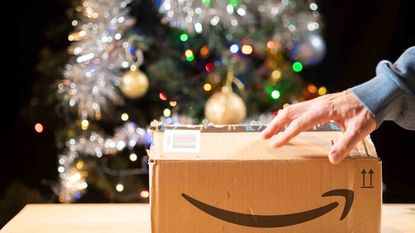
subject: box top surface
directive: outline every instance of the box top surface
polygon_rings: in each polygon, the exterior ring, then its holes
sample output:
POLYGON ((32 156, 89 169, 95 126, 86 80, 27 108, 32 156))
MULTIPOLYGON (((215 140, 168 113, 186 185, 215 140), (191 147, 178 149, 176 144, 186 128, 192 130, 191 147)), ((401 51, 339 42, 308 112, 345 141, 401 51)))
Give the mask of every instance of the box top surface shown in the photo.
MULTIPOLYGON (((290 141, 287 145, 279 148, 273 148, 270 144, 271 140, 265 140, 261 138, 260 133, 267 126, 263 125, 189 125, 167 126, 157 122, 152 124, 151 128, 152 136, 152 144, 148 152, 150 159, 157 160, 278 160, 311 159, 326 158, 331 147, 343 134, 335 124, 316 125, 313 129, 301 133, 290 141)), ((358 143, 346 159, 377 159, 376 149, 369 137, 358 143)))

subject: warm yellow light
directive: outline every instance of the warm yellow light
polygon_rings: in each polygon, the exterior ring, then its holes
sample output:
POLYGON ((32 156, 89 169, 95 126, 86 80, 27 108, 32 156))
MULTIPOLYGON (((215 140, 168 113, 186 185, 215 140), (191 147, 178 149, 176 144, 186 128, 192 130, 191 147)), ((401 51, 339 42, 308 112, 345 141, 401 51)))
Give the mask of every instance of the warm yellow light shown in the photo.
POLYGON ((79 169, 79 170, 83 168, 85 164, 83 161, 78 161, 76 165, 77 169, 79 169))
POLYGON ((271 76, 273 80, 277 80, 281 78, 281 71, 280 71, 276 69, 277 70, 274 70, 271 74, 271 76))
POLYGON ((318 89, 318 94, 321 95, 325 95, 327 92, 327 88, 323 86, 318 89))
POLYGON ((163 115, 166 117, 170 117, 171 113, 171 110, 167 108, 165 110, 164 108, 163 115))
POLYGON ((203 87, 204 90, 206 91, 210 91, 212 88, 211 84, 207 83, 205 83, 203 87))
POLYGON ((283 106, 283 108, 285 108, 289 106, 290 104, 289 103, 285 103, 283 106))
POLYGON ((177 104, 177 102, 175 101, 171 101, 169 102, 172 107, 176 106, 177 104))
POLYGON ((193 55, 193 54, 192 50, 188 49, 185 51, 185 56, 188 57, 192 57, 193 55))
POLYGON ((115 187, 118 192, 122 192, 124 189, 124 188, 123 184, 120 184, 120 183, 115 186, 117 187, 115 187))
POLYGON ((248 55, 252 53, 253 51, 253 47, 250 45, 243 45, 242 48, 242 53, 248 55))
POLYGON ((121 116, 122 121, 127 121, 129 119, 129 115, 127 113, 123 113, 121 116))
POLYGON ((83 130, 87 130, 89 126, 89 121, 87 119, 83 119, 81 122, 81 129, 83 130))
POLYGON ((131 153, 133 154, 130 154, 129 159, 134 162, 135 161, 136 161, 138 157, 135 153, 131 153))
POLYGON ((148 198, 149 196, 149 191, 145 190, 144 190, 140 192, 140 196, 143 198, 148 198))

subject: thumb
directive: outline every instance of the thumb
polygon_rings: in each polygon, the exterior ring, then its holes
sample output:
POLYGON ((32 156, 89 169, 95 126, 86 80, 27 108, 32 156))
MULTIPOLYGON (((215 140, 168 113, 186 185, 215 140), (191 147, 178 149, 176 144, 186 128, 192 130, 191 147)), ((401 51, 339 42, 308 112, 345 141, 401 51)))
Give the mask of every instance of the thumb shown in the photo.
POLYGON ((343 160, 359 141, 365 137, 366 136, 362 133, 356 132, 356 130, 352 129, 348 129, 345 133, 332 147, 329 152, 329 159, 332 164, 338 164, 343 160))

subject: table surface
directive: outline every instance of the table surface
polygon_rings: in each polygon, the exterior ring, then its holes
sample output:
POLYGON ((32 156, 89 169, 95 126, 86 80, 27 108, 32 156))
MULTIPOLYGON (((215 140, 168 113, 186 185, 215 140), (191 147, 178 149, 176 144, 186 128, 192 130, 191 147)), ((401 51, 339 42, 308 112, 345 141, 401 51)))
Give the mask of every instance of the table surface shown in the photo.
MULTIPOLYGON (((96 232, 105 233, 116 233, 120 232, 127 233, 150 233, 150 212, 148 204, 29 204, 7 224, 4 228, 0 230, 1 233, 24 233, 28 232, 35 233, 59 232, 60 233, 81 233, 85 232, 92 233, 96 232)), ((382 233, 415 233, 415 204, 384 204, 382 208, 382 233)))

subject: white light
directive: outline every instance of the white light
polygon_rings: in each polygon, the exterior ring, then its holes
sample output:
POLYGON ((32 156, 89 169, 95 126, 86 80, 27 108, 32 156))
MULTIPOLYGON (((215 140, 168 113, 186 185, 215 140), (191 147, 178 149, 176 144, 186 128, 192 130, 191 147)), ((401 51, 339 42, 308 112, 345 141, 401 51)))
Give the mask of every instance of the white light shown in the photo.
POLYGON ((292 32, 296 30, 296 26, 292 24, 291 23, 288 27, 288 30, 292 32))
POLYGON ((318 47, 322 46, 322 42, 319 38, 315 37, 311 39, 311 43, 314 47, 318 47))
POLYGON ((202 12, 201 7, 200 9, 199 7, 195 9, 195 13, 197 14, 201 14, 202 12))
POLYGON ((118 141, 117 145, 116 146, 117 150, 121 151, 122 150, 125 148, 126 144, 124 141, 118 141))
POLYGON ((245 16, 246 12, 246 10, 242 8, 238 8, 237 13, 242 16, 245 16))
POLYGON ((82 189, 86 189, 88 186, 86 182, 84 182, 80 184, 80 188, 82 189))
POLYGON ((131 153, 133 154, 130 154, 129 159, 134 162, 135 161, 136 161, 138 157, 137 156, 135 153, 131 153))
POLYGON ((74 55, 78 55, 82 52, 82 48, 80 47, 76 47, 74 50, 74 55))
POLYGON ((232 44, 230 47, 230 51, 233 53, 237 53, 239 50, 239 46, 236 44, 232 44))
POLYGON ((307 26, 307 28, 309 31, 313 31, 318 29, 319 28, 319 24, 316 22, 309 22, 307 26))
POLYGON ((114 35, 114 38, 117 40, 121 39, 121 35, 122 34, 118 33, 114 35))
POLYGON ((129 66, 129 62, 127 61, 123 61, 121 65, 122 65, 123 68, 128 68, 129 66))
POLYGON ((194 26, 195 30, 197 33, 201 33, 203 31, 202 24, 200 23, 196 23, 194 26))
POLYGON ((61 158, 59 160, 59 164, 63 165, 65 163, 65 159, 61 158))
POLYGON ((149 196, 149 192, 146 190, 144 190, 140 192, 140 196, 143 198, 148 198, 149 196))
POLYGON ((73 20, 72 22, 72 26, 74 26, 74 27, 78 25, 78 21, 77 20, 73 20))
POLYGON ((75 144, 75 139, 71 138, 69 141, 70 144, 73 145, 75 144))
POLYGON ((232 5, 228 4, 226 8, 228 13, 229 14, 233 14, 234 13, 234 9, 232 5))
POLYGON ((235 27, 238 26, 238 21, 236 19, 232 19, 231 21, 231 25, 235 27))
POLYGON ((76 100, 74 99, 70 99, 69 104, 71 107, 75 106, 76 102, 76 100))
POLYGON ((214 16, 211 20, 210 22, 212 26, 216 26, 220 21, 220 20, 219 16, 214 16))
POLYGON ((65 169, 63 166, 59 166, 58 168, 58 172, 61 173, 62 173, 66 170, 65 169))
POLYGON ((118 18, 118 22, 121 23, 123 23, 125 21, 125 17, 122 16, 118 18))
POLYGON ((124 186, 121 184, 117 184, 116 187, 115 187, 118 192, 122 192, 124 190, 124 186))
POLYGON ((79 64, 80 63, 93 59, 95 56, 95 54, 94 53, 90 53, 83 55, 77 58, 76 60, 79 64))
POLYGON ((121 120, 123 121, 127 121, 129 119, 129 115, 127 113, 123 113, 121 116, 121 120))
POLYGON ((314 11, 318 9, 318 5, 315 3, 311 3, 309 7, 310 7, 310 9, 314 11))

